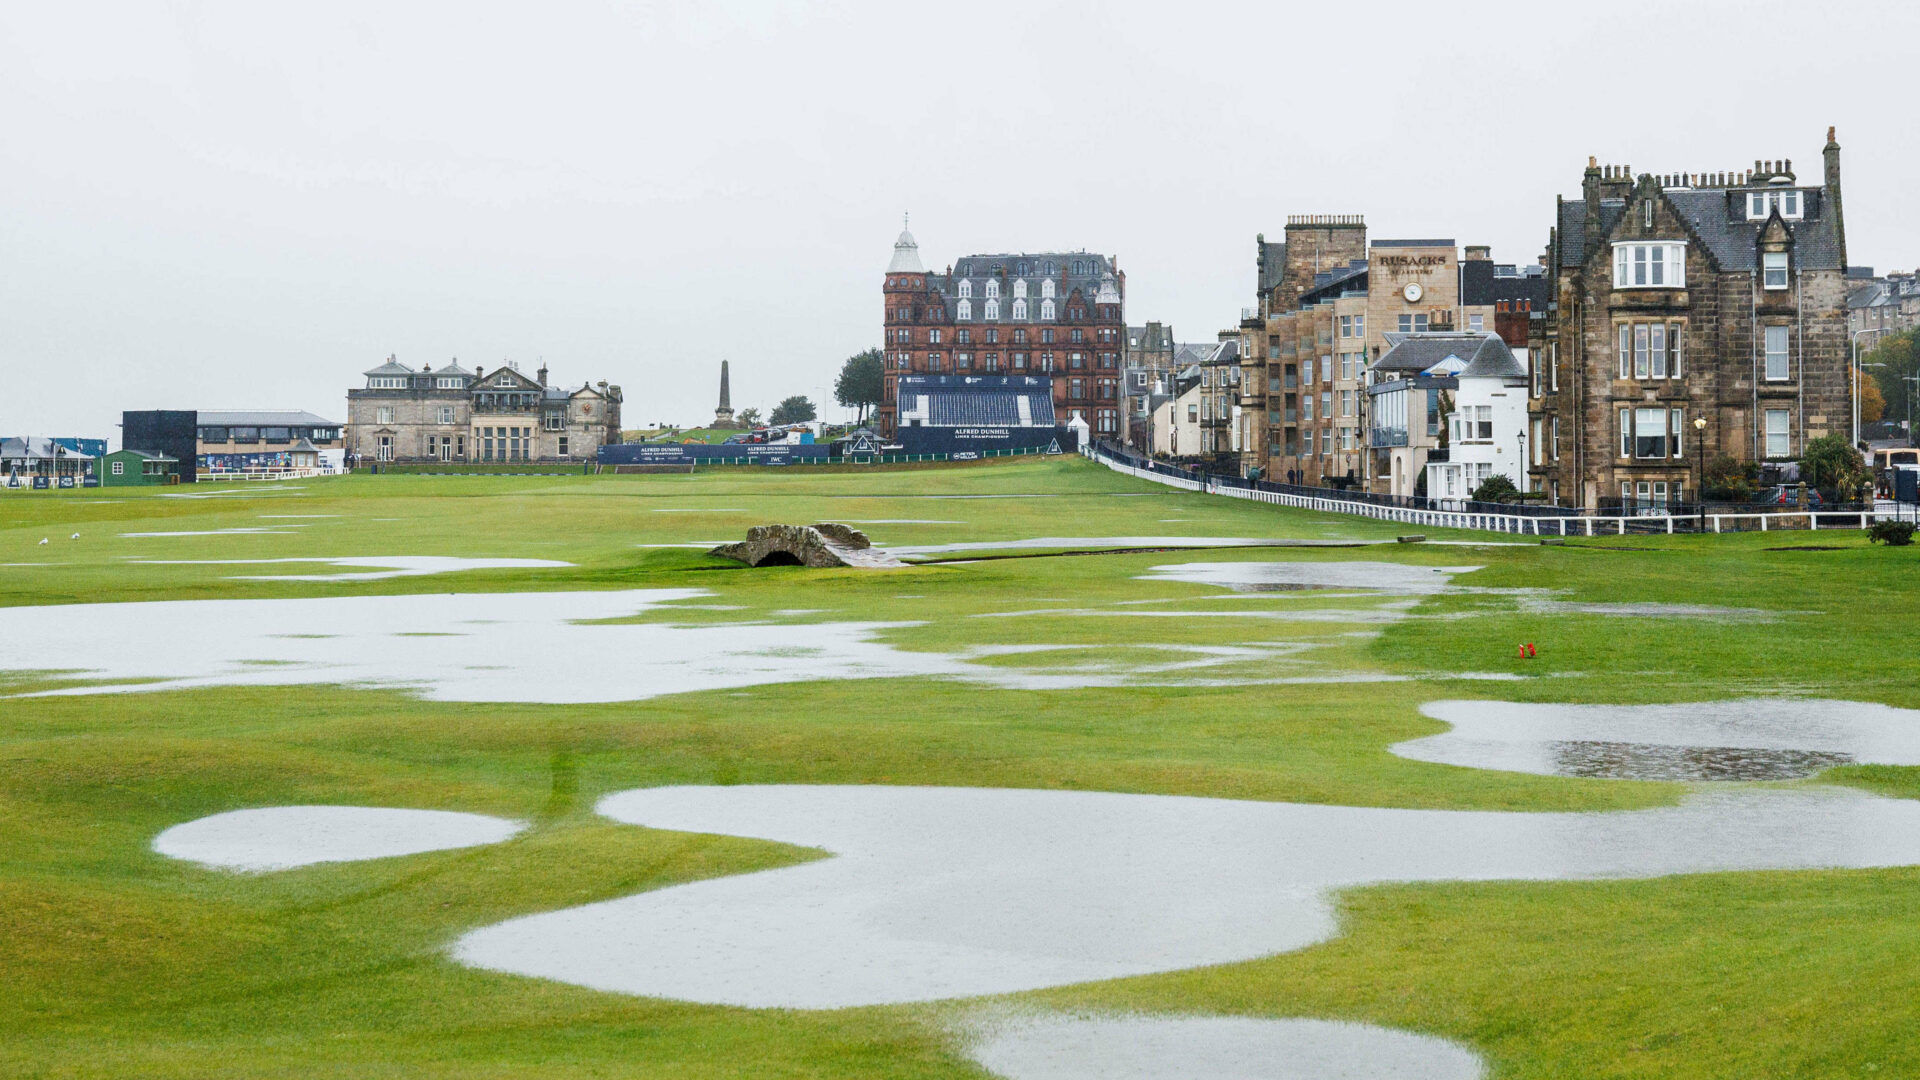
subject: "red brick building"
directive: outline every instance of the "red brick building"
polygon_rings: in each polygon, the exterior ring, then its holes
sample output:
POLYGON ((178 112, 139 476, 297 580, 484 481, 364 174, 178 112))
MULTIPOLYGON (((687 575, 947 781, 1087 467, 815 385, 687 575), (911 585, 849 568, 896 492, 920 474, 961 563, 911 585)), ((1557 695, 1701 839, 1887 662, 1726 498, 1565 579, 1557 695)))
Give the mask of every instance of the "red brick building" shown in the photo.
POLYGON ((1121 404, 1120 381, 1125 339, 1124 278, 1112 258, 1082 251, 964 256, 941 274, 926 271, 911 233, 903 230, 896 242, 884 283, 885 381, 877 422, 882 437, 892 437, 898 428, 897 379, 901 374, 1049 376, 1056 413, 1062 423, 1081 416, 1096 437, 1119 437, 1121 404))

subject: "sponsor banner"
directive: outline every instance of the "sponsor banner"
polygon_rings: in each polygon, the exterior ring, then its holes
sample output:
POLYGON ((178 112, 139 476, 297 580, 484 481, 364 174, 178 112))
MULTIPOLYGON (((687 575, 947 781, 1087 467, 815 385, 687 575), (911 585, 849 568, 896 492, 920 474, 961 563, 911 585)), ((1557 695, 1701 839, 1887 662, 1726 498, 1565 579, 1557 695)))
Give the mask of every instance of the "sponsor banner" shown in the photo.
POLYGON ((1040 450, 1051 453, 1075 449, 1072 434, 1067 429, 1052 426, 1040 427, 920 427, 901 428, 897 437, 903 452, 911 454, 947 454, 957 457, 965 453, 977 458, 984 451, 1040 450))
POLYGON ((603 465, 678 465, 712 463, 788 464, 796 460, 823 462, 831 458, 831 447, 825 444, 801 444, 769 443, 765 444, 625 444, 601 446, 598 451, 598 462, 603 465))

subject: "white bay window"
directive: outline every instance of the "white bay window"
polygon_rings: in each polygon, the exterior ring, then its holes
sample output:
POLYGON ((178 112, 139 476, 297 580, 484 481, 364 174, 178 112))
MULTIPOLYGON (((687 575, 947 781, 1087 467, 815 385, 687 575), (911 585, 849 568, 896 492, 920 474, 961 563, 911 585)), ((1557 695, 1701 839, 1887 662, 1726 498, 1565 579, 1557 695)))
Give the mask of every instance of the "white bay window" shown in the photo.
POLYGON ((1685 284, 1685 244, 1681 242, 1623 242, 1614 244, 1614 288, 1683 288, 1685 284))

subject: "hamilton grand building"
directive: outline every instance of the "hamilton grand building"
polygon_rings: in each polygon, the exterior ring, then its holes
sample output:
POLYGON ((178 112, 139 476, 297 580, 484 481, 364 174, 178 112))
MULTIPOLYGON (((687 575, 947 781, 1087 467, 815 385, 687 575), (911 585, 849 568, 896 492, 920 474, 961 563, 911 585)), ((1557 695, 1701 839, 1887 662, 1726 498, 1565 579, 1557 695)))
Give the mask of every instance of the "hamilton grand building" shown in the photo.
POLYGON ((1120 428, 1122 356, 1126 331, 1124 311, 1125 278, 1112 257, 1084 252, 1052 252, 963 256, 941 274, 926 271, 911 232, 903 230, 896 242, 884 285, 885 372, 883 398, 877 417, 881 436, 894 438, 900 429, 938 420, 901 407, 898 387, 903 376, 982 377, 982 385, 1037 378, 1050 380, 1053 414, 1062 425, 1081 418, 1095 437, 1117 438, 1120 428))

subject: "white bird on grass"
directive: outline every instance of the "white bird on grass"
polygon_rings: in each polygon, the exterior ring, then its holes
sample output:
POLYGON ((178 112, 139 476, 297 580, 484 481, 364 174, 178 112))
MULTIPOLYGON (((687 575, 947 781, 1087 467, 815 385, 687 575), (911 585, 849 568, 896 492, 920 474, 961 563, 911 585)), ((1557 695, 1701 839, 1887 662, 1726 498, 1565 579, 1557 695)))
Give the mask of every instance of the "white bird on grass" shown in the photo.
POLYGON ((49 543, 48 538, 43 537, 38 544, 43 546, 49 543))
POLYGON ((80 538, 80 534, 76 532, 69 538, 72 540, 77 540, 80 538))

